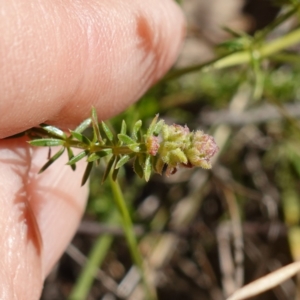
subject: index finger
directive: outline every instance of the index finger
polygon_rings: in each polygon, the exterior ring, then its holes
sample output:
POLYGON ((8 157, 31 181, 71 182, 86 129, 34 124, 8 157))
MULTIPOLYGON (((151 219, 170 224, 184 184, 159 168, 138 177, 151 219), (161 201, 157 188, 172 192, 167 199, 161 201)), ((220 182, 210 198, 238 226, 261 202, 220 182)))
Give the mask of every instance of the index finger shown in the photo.
POLYGON ((161 77, 175 60, 180 47, 184 30, 183 16, 172 0, 156 0, 146 1, 133 0, 128 3, 121 0, 113 1, 77 1, 2 1, 0 9, 5 17, 0 19, 0 88, 1 92, 0 99, 0 137, 8 136, 45 122, 71 128, 89 116, 91 106, 96 107, 100 119, 105 119, 117 114, 142 95, 146 89, 161 77))

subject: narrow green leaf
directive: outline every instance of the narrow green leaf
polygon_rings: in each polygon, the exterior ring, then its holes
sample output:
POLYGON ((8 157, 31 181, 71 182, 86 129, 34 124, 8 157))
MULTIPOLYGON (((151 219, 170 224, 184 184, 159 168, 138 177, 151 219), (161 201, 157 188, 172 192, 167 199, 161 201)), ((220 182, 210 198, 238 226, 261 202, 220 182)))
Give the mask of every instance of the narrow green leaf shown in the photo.
POLYGON ((83 151, 81 152, 77 155, 72 158, 68 161, 67 165, 73 165, 86 156, 87 156, 88 152, 89 151, 83 151))
POLYGON ((157 122, 159 115, 157 114, 153 119, 147 131, 147 136, 149 136, 153 135, 157 122))
POLYGON ((66 134, 61 130, 53 126, 45 124, 41 124, 40 126, 46 131, 53 136, 56 137, 60 138, 65 139, 67 138, 66 134))
POLYGON ((160 133, 164 124, 165 124, 164 120, 160 120, 155 126, 153 133, 155 136, 158 136, 160 133))
POLYGON ((91 118, 89 118, 85 120, 77 127, 76 128, 74 131, 78 133, 81 133, 90 126, 92 122, 91 118))
POLYGON ((87 166, 84 173, 81 184, 82 187, 85 184, 89 177, 93 166, 93 162, 88 162, 87 166))
POLYGON ((50 158, 44 166, 40 169, 39 174, 46 170, 50 165, 62 155, 65 149, 66 148, 61 148, 54 156, 50 158))
POLYGON ((101 123, 103 130, 104 131, 106 135, 110 142, 111 141, 112 143, 113 139, 113 134, 107 125, 102 121, 101 123))
POLYGON ((136 141, 132 139, 132 138, 127 135, 123 134, 118 134, 117 136, 119 141, 126 144, 127 145, 132 144, 136 144, 136 141))
POLYGON ((100 132, 98 119, 96 110, 93 106, 92 111, 92 117, 93 133, 94 135, 93 140, 94 142, 98 141, 101 144, 103 144, 103 140, 100 132))
POLYGON ((93 106, 92 107, 92 119, 96 120, 97 121, 98 120, 96 108, 93 106))
POLYGON ((151 159, 150 155, 147 155, 145 162, 144 169, 144 175, 146 182, 148 182, 150 178, 152 166, 151 163, 151 159))
POLYGON ((121 132, 120 133, 124 135, 126 134, 127 128, 127 127, 126 123, 123 119, 121 127, 121 132))
POLYGON ((153 159, 155 159, 154 168, 156 173, 160 174, 161 175, 165 164, 162 159, 158 156, 157 156, 153 159))
POLYGON ((112 168, 114 168, 114 165, 116 160, 116 156, 112 156, 108 163, 102 179, 102 183, 106 180, 112 168))
POLYGON ((134 152, 140 152, 141 150, 140 144, 136 143, 134 144, 127 145, 128 148, 134 152))
POLYGON ((34 146, 48 146, 46 147, 57 146, 64 145, 65 141, 64 140, 56 139, 46 138, 42 138, 44 139, 38 139, 30 141, 29 140, 29 144, 33 145, 34 146))
POLYGON ((97 111, 96 111, 95 107, 92 107, 92 116, 91 120, 92 118, 92 123, 95 123, 97 126, 99 122, 98 121, 97 111))
POLYGON ((91 142, 90 141, 87 137, 82 134, 75 131, 70 130, 71 135, 76 139, 81 142, 85 144, 90 145, 91 142))
POLYGON ((112 175, 112 177, 113 181, 117 181, 116 180, 120 169, 118 168, 119 169, 114 169, 112 175))
MULTIPOLYGON (((127 127, 126 123, 123 119, 121 127, 121 131, 120 134, 126 135, 127 127)), ((124 143, 120 140, 118 140, 118 146, 122 146, 123 144, 124 143)))
MULTIPOLYGON (((74 156, 74 154, 71 148, 69 146, 67 149, 68 156, 69 162, 74 156)), ((70 166, 73 171, 77 170, 76 169, 76 164, 74 164, 70 166)))
POLYGON ((97 160, 108 155, 111 155, 112 153, 112 149, 108 148, 110 149, 104 149, 100 151, 93 153, 89 155, 87 160, 88 162, 97 160))
POLYGON ((87 159, 87 162, 91 162, 101 159, 101 156, 97 155, 97 153, 93 153, 89 155, 87 159))
POLYGON ((140 131, 140 129, 142 125, 142 121, 140 120, 136 122, 133 128, 132 133, 132 138, 136 141, 138 138, 138 134, 137 136, 139 129, 140 131))
POLYGON ((34 127, 30 129, 27 132, 27 134, 32 140, 35 139, 49 138, 49 135, 51 135, 46 130, 41 127, 34 127))
POLYGON ((125 155, 121 157, 118 161, 115 167, 115 169, 118 169, 130 160, 131 157, 129 155, 125 155))
POLYGON ((141 166, 139 157, 136 157, 134 161, 133 168, 135 173, 141 178, 143 178, 144 173, 143 170, 142 166, 141 166))

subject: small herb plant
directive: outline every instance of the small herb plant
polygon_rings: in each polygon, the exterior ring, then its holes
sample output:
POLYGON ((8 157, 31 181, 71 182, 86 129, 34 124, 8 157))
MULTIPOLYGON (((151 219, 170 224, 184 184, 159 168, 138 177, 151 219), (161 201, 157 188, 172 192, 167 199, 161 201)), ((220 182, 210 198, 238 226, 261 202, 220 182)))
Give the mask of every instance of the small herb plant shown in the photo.
MULTIPOLYGON (((235 268, 228 277, 228 271, 221 263, 216 273, 210 266, 210 257, 205 251, 219 248, 213 253, 225 253, 217 238, 212 243, 211 234, 198 234, 189 238, 180 236, 181 231, 171 232, 174 237, 170 240, 170 232, 166 230, 159 233, 159 243, 156 238, 158 228, 169 229, 194 228, 196 218, 202 220, 198 211, 203 200, 202 196, 190 189, 186 197, 181 198, 173 210, 166 213, 162 223, 160 209, 151 220, 150 231, 145 234, 149 248, 156 253, 160 250, 159 263, 153 267, 161 272, 164 263, 174 254, 170 249, 175 248, 178 241, 185 240, 185 245, 193 245, 180 253, 182 257, 187 256, 188 260, 178 259, 178 264, 171 264, 172 269, 179 268, 184 276, 188 275, 193 286, 199 285, 198 289, 210 295, 221 290, 225 296, 232 287, 238 288, 243 284, 242 271, 245 267, 245 278, 251 279, 253 268, 249 272, 243 262, 243 240, 253 241, 253 233, 261 222, 281 224, 286 229, 286 234, 279 235, 289 247, 276 251, 266 260, 292 256, 298 261, 299 230, 299 179, 300 175, 299 152, 299 133, 298 114, 299 84, 300 2, 296 0, 275 0, 279 13, 271 22, 251 35, 225 27, 231 38, 216 47, 215 59, 179 69, 174 68, 159 84, 139 102, 138 117, 150 111, 177 110, 178 102, 187 100, 185 90, 191 95, 190 100, 208 101, 215 111, 225 107, 224 116, 227 112, 239 115, 241 106, 235 106, 237 99, 243 100, 239 93, 246 94, 245 112, 249 118, 239 121, 238 125, 225 118, 224 124, 215 126, 216 133, 225 125, 232 132, 223 139, 229 146, 223 150, 225 159, 221 165, 233 178, 232 184, 227 181, 219 185, 220 195, 226 203, 218 212, 218 217, 204 224, 212 234, 229 218, 232 228, 232 244, 228 242, 229 256, 224 256, 235 268), (247 226, 253 224, 254 231, 250 234, 243 230, 242 222, 247 221, 248 210, 247 201, 251 201, 251 219, 247 226), (276 123, 264 104, 272 104, 280 113, 276 123), (241 132, 247 132, 259 139, 250 143, 250 137, 241 140, 241 132), (254 106, 266 115, 258 120, 251 110, 254 106), (174 100, 171 105, 156 101, 166 96, 174 100), (182 262, 188 262, 191 272, 185 274, 182 262), (263 200, 268 195, 268 205, 255 200, 261 195, 263 200), (183 75, 196 73, 192 79, 180 80, 183 75), (180 209, 188 202, 192 210, 180 209), (263 205, 269 206, 272 200, 272 214, 263 205), (208 284, 199 284, 202 275, 208 284), (215 274, 224 274, 217 281, 215 274), (197 255, 191 255, 193 248, 197 251, 197 255), (155 238, 150 238, 153 227, 155 238), (258 177, 265 178, 262 185, 258 177), (276 212, 277 205, 283 214, 276 212), (209 269, 203 266, 202 257, 209 269), (249 162, 256 162, 249 168, 249 162), (232 280, 222 280, 232 276, 232 280), (252 97, 246 95, 250 90, 252 97), (147 109, 141 109, 143 103, 147 109), (149 103, 154 105, 149 110, 149 103), (190 205, 193 200, 197 205, 190 205), (178 94, 183 95, 181 100, 178 94)), ((211 167, 211 159, 218 149, 214 139, 201 131, 190 131, 187 126, 169 125, 155 116, 148 129, 143 131, 141 121, 136 122, 129 131, 123 120, 119 134, 115 134, 105 122, 98 122, 96 112, 93 108, 91 117, 84 121, 73 131, 66 133, 54 126, 43 124, 26 132, 32 146, 61 147, 45 164, 40 172, 44 171, 64 153, 68 154, 68 164, 74 171, 78 162, 85 159, 87 166, 81 183, 85 185, 93 166, 103 161, 107 164, 101 181, 108 179, 112 192, 113 211, 106 210, 110 224, 121 223, 132 260, 139 270, 145 289, 143 299, 156 299, 155 286, 147 277, 148 259, 142 257, 132 223, 135 211, 125 199, 117 179, 120 168, 131 160, 135 174, 148 181, 152 172, 171 176, 178 168, 211 167), (77 155, 72 151, 76 148, 80 150, 77 155), (85 131, 89 128, 93 131, 91 135, 85 131)), ((68 300, 87 299, 98 267, 100 267, 114 238, 111 234, 99 235, 94 245, 68 300)), ((235 292, 228 300, 241 299, 261 293, 295 274, 285 271, 277 277, 280 281, 263 278, 263 284, 258 281, 235 292)), ((265 253, 265 243, 256 243, 257 253, 265 253)), ((180 108, 180 117, 191 112, 180 108)), ((254 261, 253 267, 261 268, 260 260, 254 261)), ((203 182, 200 191, 211 189, 203 182)), ((296 272, 300 270, 299 261, 297 267, 296 272)), ((273 242, 278 240, 272 236, 273 242)))
POLYGON ((192 133, 188 127, 175 124, 171 125, 165 124, 164 120, 159 120, 156 114, 145 134, 141 132, 142 123, 141 119, 135 123, 130 134, 127 133, 127 125, 123 120, 120 133, 115 136, 107 124, 103 122, 99 123, 95 109, 93 107, 91 117, 82 122, 74 131, 70 130, 69 136, 61 130, 51 125, 43 124, 38 128, 32 128, 27 133, 31 139, 30 144, 34 146, 44 146, 48 147, 57 146, 61 146, 60 150, 48 160, 46 164, 41 168, 40 173, 45 170, 67 150, 69 160, 67 163, 74 171, 76 168, 76 163, 86 157, 87 166, 82 179, 82 186, 86 183, 94 163, 99 164, 101 159, 107 158, 107 165, 103 177, 102 182, 106 180, 111 171, 113 180, 116 180, 120 167, 132 159, 134 172, 140 177, 148 181, 152 171, 161 174, 164 169, 167 176, 175 173, 179 167, 184 167, 191 168, 195 166, 207 169, 211 167, 211 159, 218 149, 213 137, 198 130, 192 133), (88 127, 92 127, 92 139, 83 133, 88 127), (75 148, 83 150, 78 154, 74 155, 72 148, 75 148))
MULTIPOLYGON (((181 167, 190 168, 194 167, 211 168, 211 159, 218 149, 213 137, 199 130, 191 132, 188 127, 175 124, 168 125, 156 115, 145 133, 142 132, 142 121, 140 120, 135 123, 130 133, 127 132, 127 126, 125 121, 122 122, 120 133, 115 135, 105 122, 98 122, 96 111, 93 107, 91 117, 82 122, 74 131, 70 130, 68 135, 60 129, 43 123, 40 127, 32 128, 24 133, 31 139, 29 143, 34 146, 43 146, 47 147, 58 146, 62 148, 46 161, 46 164, 41 168, 40 173, 44 171, 66 151, 69 159, 67 163, 75 171, 76 163, 85 158, 87 165, 82 180, 82 186, 86 183, 94 164, 99 165, 100 161, 105 159, 107 163, 102 179, 103 183, 109 175, 115 204, 121 216, 123 228, 132 259, 139 270, 145 289, 146 299, 157 299, 145 276, 143 261, 133 229, 133 223, 120 187, 117 181, 117 176, 121 167, 130 160, 133 160, 133 170, 140 177, 148 181, 152 171, 162 174, 164 170, 167 176, 173 174, 181 167), (81 149, 82 151, 75 155, 72 149, 81 149), (92 134, 85 134, 88 128, 92 128, 92 134)), ((79 299, 84 298, 80 284, 72 293, 71 298, 79 293, 79 299)), ((85 275, 89 284, 84 284, 85 288, 91 285, 93 274, 85 275)))

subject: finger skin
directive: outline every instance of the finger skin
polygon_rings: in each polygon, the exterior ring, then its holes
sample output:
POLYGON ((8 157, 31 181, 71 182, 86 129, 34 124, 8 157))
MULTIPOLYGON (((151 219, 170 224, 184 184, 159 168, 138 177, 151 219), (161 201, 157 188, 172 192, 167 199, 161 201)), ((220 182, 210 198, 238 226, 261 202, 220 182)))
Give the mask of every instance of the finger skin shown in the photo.
POLYGON ((42 273, 41 260, 42 244, 39 230, 28 201, 29 196, 26 183, 31 159, 28 148, 19 147, 17 142, 4 143, 0 141, 0 197, 1 201, 0 212, 0 254, 1 258, 0 277, 0 299, 31 299, 38 299, 39 291, 34 292, 33 287, 42 285, 42 273), (25 277, 27 282, 21 285, 25 277))
POLYGON ((83 1, 59 0, 13 0, 0 2, 0 113, 0 254, 2 258, 0 265, 0 299, 39 299, 43 281, 70 241, 82 216, 88 192, 86 187, 81 188, 80 183, 85 163, 79 163, 75 173, 65 165, 66 157, 61 158, 42 174, 38 175, 38 171, 46 161, 48 149, 39 149, 30 147, 25 138, 6 140, 1 139, 45 122, 65 128, 73 128, 90 115, 91 106, 96 107, 100 120, 105 119, 117 114, 137 99, 168 70, 176 58, 181 44, 184 31, 184 22, 181 12, 171 0, 160 0, 103 1, 95 0, 83 1))
POLYGON ((102 120, 117 114, 138 98, 154 83, 162 76, 173 63, 179 51, 184 31, 184 24, 181 12, 173 2, 168 0, 133 0, 129 2, 121 0, 92 1, 14 0, 16 1, 1 1, 0 10, 5 17, 0 19, 0 88, 0 111, 3 112, 0 119, 0 138, 17 133, 41 123, 46 122, 72 128, 81 121, 89 116, 91 106, 95 106, 102 120))
POLYGON ((33 149, 28 144, 25 138, 0 141, 0 198, 1 202, 0 215, 0 254, 1 258, 0 277, 0 299, 38 299, 40 294, 43 281, 73 236, 83 212, 88 190, 80 184, 84 169, 84 163, 78 163, 76 172, 71 171, 70 167, 65 166, 66 156, 61 157, 54 165, 39 176, 38 171, 46 161, 48 149, 44 148, 33 149))

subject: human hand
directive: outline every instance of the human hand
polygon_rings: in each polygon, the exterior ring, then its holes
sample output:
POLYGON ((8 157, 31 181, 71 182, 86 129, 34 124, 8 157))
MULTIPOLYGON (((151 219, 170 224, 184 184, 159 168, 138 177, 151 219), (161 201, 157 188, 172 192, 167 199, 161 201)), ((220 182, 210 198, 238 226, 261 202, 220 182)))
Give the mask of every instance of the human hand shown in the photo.
MULTIPOLYGON (((100 119, 106 119, 120 112, 137 99, 157 80, 162 76, 175 60, 181 43, 184 31, 184 21, 180 11, 174 3, 168 0, 96 1, 11 0, 0 3, 0 92, 0 138, 12 135, 45 122, 67 128, 74 128, 79 122, 88 117, 92 106, 96 108, 100 119)), ((79 163, 76 172, 72 172, 69 167, 64 166, 64 157, 41 175, 36 174, 47 158, 47 149, 42 148, 34 149, 27 144, 25 138, 0 140, 0 255, 1 259, 0 276, 0 299, 38 299, 41 293, 43 281, 66 247, 73 235, 83 212, 88 191, 86 187, 79 187, 84 165, 79 163)))

